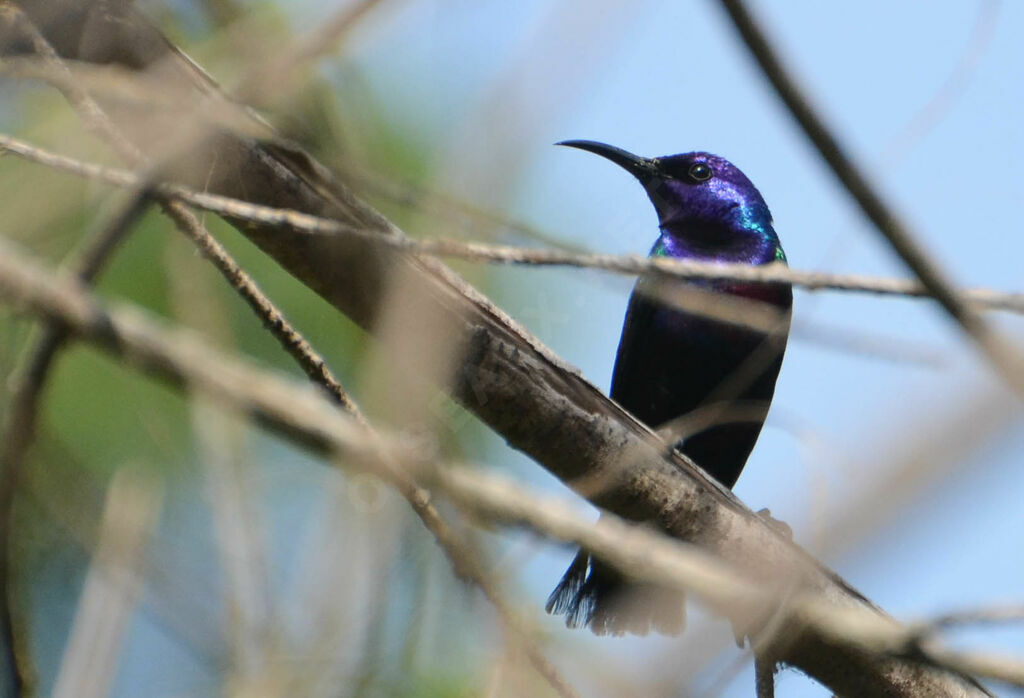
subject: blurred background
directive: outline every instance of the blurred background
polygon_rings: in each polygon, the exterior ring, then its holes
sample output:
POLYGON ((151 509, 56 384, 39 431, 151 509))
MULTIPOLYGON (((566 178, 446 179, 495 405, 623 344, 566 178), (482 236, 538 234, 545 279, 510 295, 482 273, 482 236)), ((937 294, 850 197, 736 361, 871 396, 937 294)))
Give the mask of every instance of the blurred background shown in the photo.
MULTIPOLYGON (((110 477, 125 466, 160 481, 159 518, 145 553, 146 582, 123 627, 112 695, 528 695, 551 693, 523 660, 505 651, 493 614, 479 593, 455 581, 440 550, 400 499, 370 479, 345 477, 272 436, 124 369, 91 349, 75 346, 62 355, 51 382, 18 511, 22 609, 43 695, 55 686, 88 573, 110 477)), ((759 186, 794 268, 903 277, 907 272, 837 184, 763 80, 716 3, 702 0, 523 0, 382 0, 371 5, 333 53, 315 62, 285 98, 255 104, 272 123, 312 152, 409 233, 613 253, 645 253, 656 237, 656 218, 642 189, 623 171, 587 153, 551 147, 559 139, 594 138, 649 157, 701 148, 730 158, 759 186)), ((965 336, 930 301, 797 291, 793 330, 771 415, 735 492, 746 504, 790 523, 798 541, 900 620, 1023 600, 1024 443, 1019 402, 1003 389, 965 336)), ((1024 238, 1017 229, 1023 197, 1024 4, 988 0, 939 3, 761 1, 751 6, 840 138, 960 285, 1024 289, 1024 238)), ((535 623, 538 643, 585 696, 752 696, 752 658, 734 646, 729 626, 692 607, 689 628, 681 638, 597 638, 543 614, 543 602, 571 559, 571 549, 499 529, 479 534, 517 610, 535 623)), ((100 283, 101 294, 131 301, 277 368, 300 375, 247 309, 163 217, 152 213, 129 239, 100 283)), ((453 267, 606 391, 632 280, 597 271, 458 265, 453 267)), ((302 39, 345 3, 145 0, 139 6, 229 90, 256 59, 302 39)), ((1 232, 54 262, 64 259, 120 202, 107 188, 0 157, 1 232)), ((224 224, 209 216, 207 223, 316 347, 373 418, 389 422, 365 335, 224 224)), ((0 77, 0 129, 62 152, 98 158, 102 147, 87 138, 60 96, 42 85, 0 77)), ((440 394, 431 404, 452 455, 568 497, 568 489, 440 394)), ((23 356, 32 325, 0 309, 0 375, 10 377, 23 356)), ((1024 654, 1024 628, 966 631, 953 638, 958 645, 1024 654)), ((791 670, 780 674, 779 696, 827 696, 828 690, 791 670)), ((990 313, 990 319, 1023 341, 1020 318, 990 313)))

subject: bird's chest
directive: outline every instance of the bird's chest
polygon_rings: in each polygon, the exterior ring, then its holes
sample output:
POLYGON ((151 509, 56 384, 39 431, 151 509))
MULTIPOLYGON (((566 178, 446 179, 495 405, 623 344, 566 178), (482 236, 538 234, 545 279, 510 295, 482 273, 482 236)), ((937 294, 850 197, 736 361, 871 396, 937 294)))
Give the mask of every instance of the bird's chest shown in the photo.
POLYGON ((622 343, 630 348, 620 354, 613 383, 613 397, 648 424, 659 424, 698 407, 720 391, 724 384, 732 382, 729 399, 769 399, 781 360, 781 353, 758 361, 758 352, 764 353, 768 331, 753 328, 734 315, 750 308, 760 307, 762 327, 765 318, 785 322, 788 318, 788 288, 780 294, 775 289, 762 287, 713 289, 721 304, 709 303, 708 313, 678 307, 663 301, 640 297, 635 301, 633 312, 638 321, 626 328, 622 343), (734 314, 731 320, 723 320, 723 314, 734 314))
POLYGON ((713 387, 722 377, 738 368, 765 339, 765 334, 739 324, 723 321, 697 313, 670 308, 661 308, 654 311, 649 348, 651 360, 649 370, 652 379, 660 381, 670 388, 680 383, 696 390, 713 387))
POLYGON ((682 303, 673 303, 671 293, 649 299, 651 316, 650 328, 652 352, 687 372, 695 371, 696 367, 690 361, 698 362, 712 372, 716 369, 731 370, 736 363, 745 361, 751 352, 763 343, 768 334, 781 323, 787 324, 792 297, 790 288, 764 285, 721 282, 688 282, 677 284, 682 292, 682 303), (686 291, 697 291, 687 299, 686 291))

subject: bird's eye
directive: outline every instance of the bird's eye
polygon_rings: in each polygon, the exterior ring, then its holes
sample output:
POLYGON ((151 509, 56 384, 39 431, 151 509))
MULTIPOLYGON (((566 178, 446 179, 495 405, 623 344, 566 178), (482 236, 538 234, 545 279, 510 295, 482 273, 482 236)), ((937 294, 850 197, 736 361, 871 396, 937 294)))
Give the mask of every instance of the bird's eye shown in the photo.
POLYGON ((691 165, 687 173, 689 178, 694 182, 698 183, 707 181, 712 177, 713 173, 711 168, 706 163, 698 162, 691 165))

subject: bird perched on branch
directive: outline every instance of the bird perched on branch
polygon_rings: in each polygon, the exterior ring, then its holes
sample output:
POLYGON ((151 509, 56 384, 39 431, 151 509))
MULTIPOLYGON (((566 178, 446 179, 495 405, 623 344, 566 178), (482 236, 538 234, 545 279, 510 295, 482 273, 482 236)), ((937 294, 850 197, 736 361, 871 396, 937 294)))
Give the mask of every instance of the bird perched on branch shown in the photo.
MULTIPOLYGON (((638 280, 629 303, 613 374, 611 397, 725 486, 733 487, 760 433, 775 388, 789 329, 792 295, 789 284, 763 284, 717 280, 684 281, 651 274, 638 280)), ((558 144, 593 152, 628 170, 642 183, 658 214, 660 234, 649 255, 687 260, 762 265, 785 262, 786 258, 773 226, 769 209, 753 183, 729 161, 706 152, 694 152, 648 159, 595 141, 573 140, 558 144)), ((627 583, 616 571, 581 549, 547 603, 548 612, 566 614, 569 627, 588 626, 597 634, 645 634, 652 629, 672 635, 681 631, 685 620, 683 599, 678 593, 645 585, 627 583)))

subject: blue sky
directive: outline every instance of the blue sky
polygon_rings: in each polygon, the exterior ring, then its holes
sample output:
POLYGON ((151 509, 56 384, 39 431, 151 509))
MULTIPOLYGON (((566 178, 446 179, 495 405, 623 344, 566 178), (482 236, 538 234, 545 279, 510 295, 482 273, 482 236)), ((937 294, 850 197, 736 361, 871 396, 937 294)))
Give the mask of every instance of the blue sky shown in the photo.
MULTIPOLYGON (((550 146, 565 138, 596 138, 648 156, 703 148, 734 160, 758 185, 770 206, 793 267, 903 277, 905 270, 834 180, 764 83, 714 2, 683 1, 400 2, 382 10, 348 54, 365 70, 381 100, 399 113, 414 108, 424 140, 435 144, 441 174, 435 186, 488 205, 567 240, 604 252, 646 252, 656 234, 654 215, 640 187, 619 169, 593 156, 550 146)), ((735 491, 753 508, 765 506, 791 523, 800 539, 896 616, 915 617, 954 607, 1019 600, 1024 559, 1006 552, 1020 549, 1024 479, 1018 402, 1006 395, 962 334, 930 302, 799 292, 794 310, 797 322, 834 338, 829 345, 797 334, 791 340, 771 419, 735 491), (852 350, 848 333, 905 354, 928 354, 942 366, 879 358, 852 350), (907 496, 883 479, 897 464, 918 460, 926 483, 907 496), (842 544, 820 540, 834 521, 860 518, 842 544), (971 419, 998 425, 984 433, 971 419)), ((753 5, 826 118, 887 198, 959 284, 1024 288, 1024 239, 1017 230, 1024 188, 1024 136, 1021 131, 1024 5, 992 2, 836 4, 805 0, 753 5)), ((491 295, 602 388, 607 388, 630 281, 588 272, 501 269, 491 295)), ((563 639, 632 663, 676 646, 661 640, 592 640, 576 634, 563 639)), ((568 560, 568 551, 538 556, 528 567, 525 581, 540 602, 568 560)), ((560 487, 496 441, 489 458, 535 483, 560 487)), ((825 691, 800 677, 787 676, 784 695, 825 695, 825 691)), ((750 695, 749 673, 731 683, 726 695, 750 695)), ((1024 634, 1003 632, 998 639, 1024 653, 1024 634)), ((1000 325, 1020 337, 1020 321, 992 315, 1000 325)), ((310 8, 299 25, 322 12, 310 8)))

